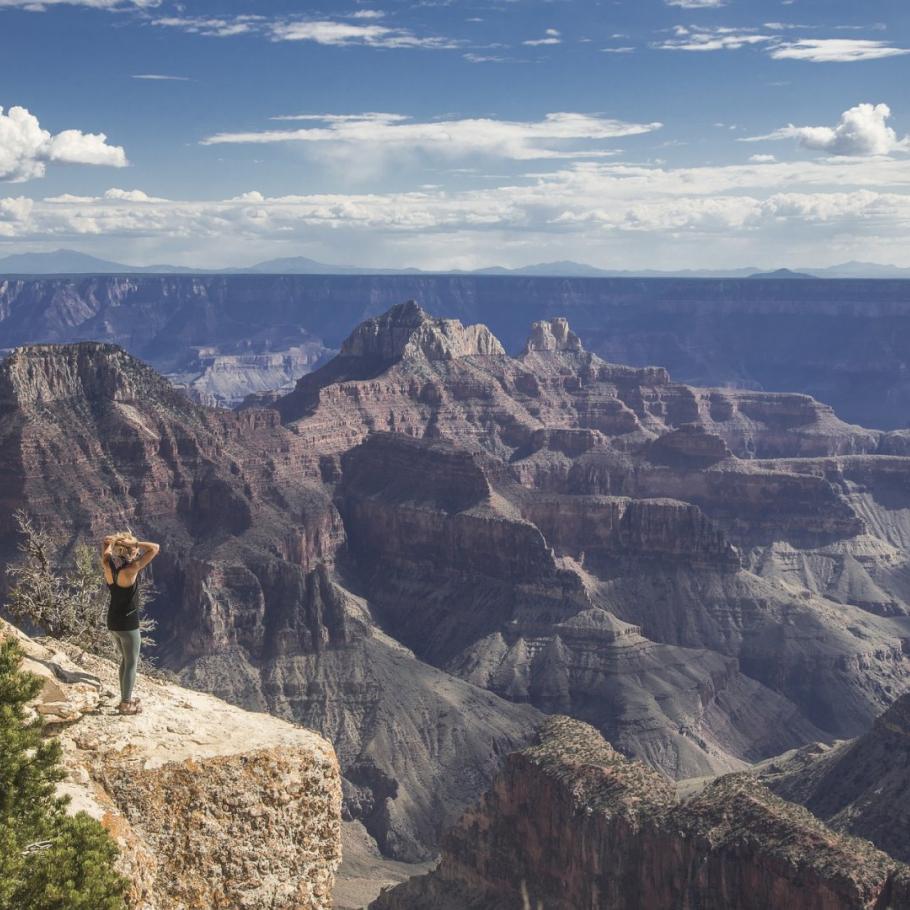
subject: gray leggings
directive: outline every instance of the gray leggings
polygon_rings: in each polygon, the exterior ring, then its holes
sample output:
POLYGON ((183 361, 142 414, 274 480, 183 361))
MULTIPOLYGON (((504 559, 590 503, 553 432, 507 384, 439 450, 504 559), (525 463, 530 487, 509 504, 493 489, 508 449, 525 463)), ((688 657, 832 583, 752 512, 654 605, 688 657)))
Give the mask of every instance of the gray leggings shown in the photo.
POLYGON ((137 672, 141 638, 139 630, 130 631, 110 631, 117 643, 121 657, 119 669, 119 678, 122 702, 128 702, 131 698, 137 672))

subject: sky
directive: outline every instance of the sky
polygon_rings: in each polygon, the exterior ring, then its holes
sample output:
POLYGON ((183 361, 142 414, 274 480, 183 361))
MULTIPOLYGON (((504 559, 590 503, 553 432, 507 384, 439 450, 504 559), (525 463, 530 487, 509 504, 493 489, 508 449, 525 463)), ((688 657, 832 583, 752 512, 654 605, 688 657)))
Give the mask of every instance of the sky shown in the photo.
POLYGON ((318 3, 267 0, 0 0, 0 255, 65 247, 126 263, 237 267, 276 257, 305 256, 329 263, 375 267, 466 268, 572 260, 612 269, 821 267, 855 259, 910 267, 910 5, 906 0, 334 0, 318 3))

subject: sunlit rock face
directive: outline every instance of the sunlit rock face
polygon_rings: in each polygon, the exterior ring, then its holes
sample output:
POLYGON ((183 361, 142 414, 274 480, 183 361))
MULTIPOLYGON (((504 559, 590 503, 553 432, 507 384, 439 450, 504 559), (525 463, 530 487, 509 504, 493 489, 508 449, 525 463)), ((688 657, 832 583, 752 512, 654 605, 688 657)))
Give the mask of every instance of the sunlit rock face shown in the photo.
POLYGON ((578 910, 698 907, 708 910, 767 910, 770 906, 810 910, 849 910, 860 907, 887 906, 907 908, 906 867, 864 841, 834 833, 801 807, 778 798, 745 774, 720 778, 686 803, 678 802, 672 787, 656 773, 619 755, 590 726, 558 716, 546 722, 537 744, 508 757, 504 769, 480 802, 466 813, 446 838, 439 868, 390 890, 370 905, 373 910, 420 910, 430 906, 444 910, 501 910, 523 906, 578 910))
POLYGON ((44 684, 32 708, 49 722, 62 747, 62 762, 67 774, 59 789, 71 798, 70 811, 86 811, 106 827, 121 851, 117 864, 130 883, 130 906, 139 910, 164 910, 171 907, 263 907, 328 910, 341 853, 341 775, 333 747, 318 734, 264 714, 245 711, 203 694, 141 676, 138 683, 143 713, 123 719, 114 709, 119 699, 116 667, 108 661, 79 655, 79 665, 58 646, 38 644, 0 620, 0 637, 15 636, 25 651, 22 670, 38 674, 44 684))

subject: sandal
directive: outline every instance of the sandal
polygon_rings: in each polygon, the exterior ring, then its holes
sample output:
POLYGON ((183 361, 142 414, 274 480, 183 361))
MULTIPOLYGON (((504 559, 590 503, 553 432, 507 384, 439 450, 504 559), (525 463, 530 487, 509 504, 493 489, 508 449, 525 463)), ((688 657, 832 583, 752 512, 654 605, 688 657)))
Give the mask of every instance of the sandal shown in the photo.
POLYGON ((132 715, 141 713, 142 709, 137 699, 129 702, 121 702, 118 706, 118 712, 122 715, 132 715))

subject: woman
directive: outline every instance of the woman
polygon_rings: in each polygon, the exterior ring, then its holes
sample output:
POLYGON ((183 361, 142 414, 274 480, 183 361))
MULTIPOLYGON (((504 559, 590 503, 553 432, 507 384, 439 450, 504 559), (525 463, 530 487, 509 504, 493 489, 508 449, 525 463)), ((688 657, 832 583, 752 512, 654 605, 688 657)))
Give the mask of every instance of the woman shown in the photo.
POLYGON ((111 593, 107 617, 107 627, 115 638, 121 656, 120 665, 120 678, 121 700, 118 709, 120 714, 137 714, 141 712, 140 700, 132 698, 132 691, 135 683, 141 641, 139 625, 138 578, 140 571, 153 560, 160 550, 158 543, 137 540, 129 531, 106 536, 103 540, 102 551, 102 563, 105 580, 111 593))

